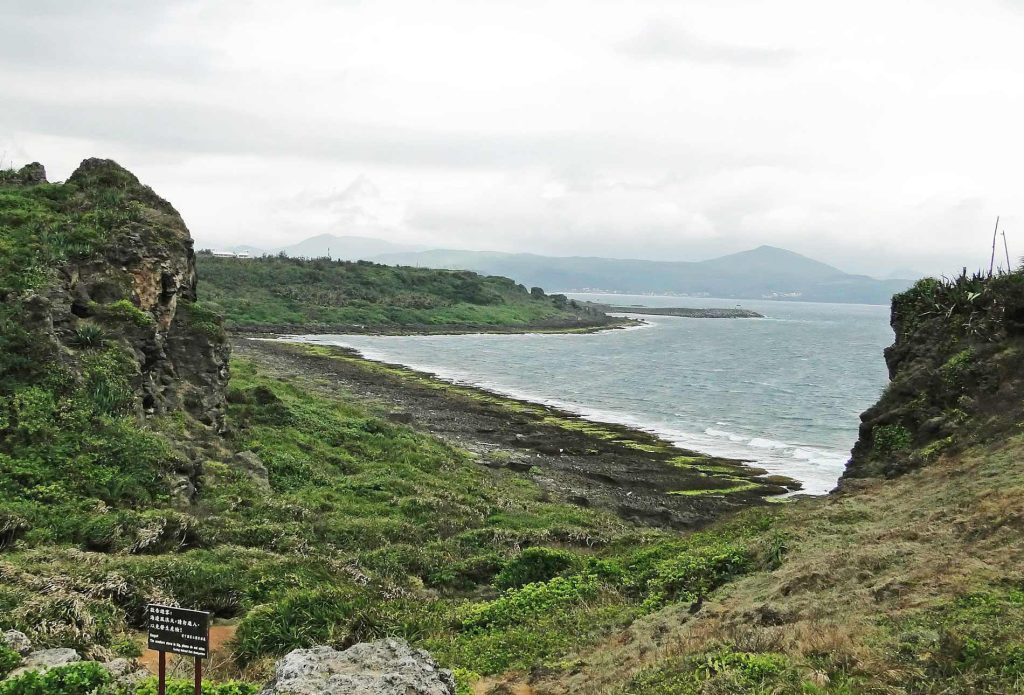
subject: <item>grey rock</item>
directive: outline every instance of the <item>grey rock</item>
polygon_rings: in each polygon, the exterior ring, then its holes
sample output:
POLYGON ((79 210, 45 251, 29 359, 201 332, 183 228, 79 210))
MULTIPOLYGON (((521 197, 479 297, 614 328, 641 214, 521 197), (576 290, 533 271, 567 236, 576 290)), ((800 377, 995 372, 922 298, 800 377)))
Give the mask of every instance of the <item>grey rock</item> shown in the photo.
POLYGON ((66 648, 54 648, 31 652, 25 659, 21 667, 11 672, 7 678, 13 678, 27 672, 34 671, 43 672, 53 668, 81 661, 81 657, 74 649, 66 648))
POLYGON ((35 185, 47 183, 46 173, 43 165, 38 162, 33 162, 22 167, 17 174, 19 182, 25 185, 35 185))
POLYGON ((369 643, 360 643, 342 652, 325 646, 293 651, 278 662, 275 669, 275 679, 265 686, 259 695, 455 695, 455 681, 450 671, 441 669, 428 652, 411 648, 405 641, 388 639, 369 643))
POLYGON ((246 473, 256 482, 265 485, 269 485, 269 476, 267 468, 258 455, 251 451, 243 451, 236 454, 232 459, 232 463, 237 467, 246 473))
POLYGON ((9 630, 0 635, 0 640, 9 648, 23 656, 28 655, 32 650, 32 644, 28 637, 22 632, 15 630, 9 630))
POLYGON ((129 687, 135 685, 149 677, 150 673, 144 668, 140 666, 135 662, 131 660, 123 658, 118 658, 101 664, 101 666, 111 674, 114 685, 118 687, 129 687))

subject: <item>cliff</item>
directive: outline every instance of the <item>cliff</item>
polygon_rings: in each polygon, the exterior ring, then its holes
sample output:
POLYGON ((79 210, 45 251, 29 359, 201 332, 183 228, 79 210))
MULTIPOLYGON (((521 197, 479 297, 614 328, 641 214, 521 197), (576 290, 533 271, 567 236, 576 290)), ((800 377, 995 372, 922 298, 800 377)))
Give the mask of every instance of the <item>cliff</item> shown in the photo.
POLYGON ((1020 431, 1022 397, 1024 393, 1024 271, 988 277, 964 274, 952 280, 923 279, 893 299, 891 320, 896 342, 884 351, 891 382, 876 404, 862 414, 859 435, 841 485, 855 478, 896 476, 934 461, 940 454, 956 452, 972 444, 987 443, 1020 431))
POLYGON ((132 397, 122 404, 140 416, 184 410, 197 420, 218 430, 223 430, 229 349, 218 317, 196 304, 196 272, 192 238, 176 209, 112 160, 86 159, 64 184, 47 184, 43 167, 35 163, 0 177, 0 220, 10 233, 0 294, 7 318, 33 347, 35 367, 47 362, 62 365, 73 378, 89 380, 86 364, 97 361, 96 351, 83 348, 106 347, 109 359, 127 370, 132 397))

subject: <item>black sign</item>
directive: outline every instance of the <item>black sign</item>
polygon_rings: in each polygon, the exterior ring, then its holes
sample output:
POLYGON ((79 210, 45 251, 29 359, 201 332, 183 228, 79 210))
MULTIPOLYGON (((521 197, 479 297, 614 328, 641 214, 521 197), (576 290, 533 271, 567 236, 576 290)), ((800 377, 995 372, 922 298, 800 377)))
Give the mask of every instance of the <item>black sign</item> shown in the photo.
POLYGON ((153 604, 147 606, 148 616, 148 645, 149 649, 203 658, 209 658, 209 625, 210 613, 206 612, 153 604))

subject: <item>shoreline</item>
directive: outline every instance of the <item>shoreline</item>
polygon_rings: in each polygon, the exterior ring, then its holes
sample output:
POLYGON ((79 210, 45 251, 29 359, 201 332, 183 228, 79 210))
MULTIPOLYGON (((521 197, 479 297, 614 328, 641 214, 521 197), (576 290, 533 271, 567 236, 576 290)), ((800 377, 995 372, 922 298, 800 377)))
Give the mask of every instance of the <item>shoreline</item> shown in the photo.
MULTIPOLYGON (((848 456, 844 451, 834 451, 821 445, 772 439, 770 434, 737 430, 743 434, 718 429, 726 424, 719 422, 691 431, 682 430, 660 421, 645 420, 642 415, 608 405, 604 408, 564 399, 542 386, 510 386, 497 377, 486 378, 453 364, 433 361, 427 356, 417 359, 403 358, 401 349, 390 349, 383 336, 309 335, 278 336, 274 339, 305 345, 329 347, 351 352, 361 359, 408 371, 443 383, 475 390, 514 402, 539 405, 599 426, 621 427, 646 433, 681 450, 704 456, 740 462, 765 471, 766 475, 786 477, 801 482, 800 494, 819 497, 834 489, 837 477, 817 477, 798 467, 807 461, 817 471, 819 466, 835 466, 842 470, 848 456), (780 449, 793 450, 787 458, 776 454, 780 449), (376 338, 382 342, 375 346, 376 338)), ((634 331, 657 328, 659 323, 645 319, 641 324, 620 330, 634 331)), ((475 334, 482 340, 489 334, 475 334)), ((440 336, 420 336, 426 340, 440 336)), ((256 339, 271 340, 270 336, 256 339)))
POLYGON ((587 334, 638 327, 647 323, 641 319, 609 315, 609 321, 599 323, 529 324, 514 326, 493 326, 470 324, 445 324, 433 325, 425 324, 394 326, 379 325, 371 326, 356 324, 258 324, 244 324, 227 327, 228 332, 237 337, 259 336, 264 337, 279 337, 297 335, 372 335, 395 336, 496 334, 587 334))
POLYGON ((707 455, 678 446, 652 433, 622 425, 595 422, 563 409, 497 394, 478 387, 453 383, 406 367, 368 359, 347 348, 254 337, 234 337, 234 354, 290 378, 313 379, 330 390, 343 389, 362 399, 377 403, 388 419, 430 433, 472 453, 480 465, 496 469, 507 469, 534 479, 547 493, 580 506, 604 508, 637 525, 684 529, 699 528, 738 509, 767 503, 800 488, 799 481, 775 475, 741 460, 707 455))

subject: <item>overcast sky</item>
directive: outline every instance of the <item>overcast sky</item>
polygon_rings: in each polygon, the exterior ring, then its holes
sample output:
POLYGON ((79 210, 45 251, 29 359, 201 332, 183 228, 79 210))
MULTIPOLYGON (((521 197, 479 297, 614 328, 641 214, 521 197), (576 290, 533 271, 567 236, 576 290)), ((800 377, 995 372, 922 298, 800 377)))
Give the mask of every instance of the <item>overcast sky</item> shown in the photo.
POLYGON ((631 0, 146 2, 131 0, 2 0, 0 19, 0 151, 7 166, 41 160, 53 180, 63 179, 88 155, 115 158, 179 208, 200 247, 280 246, 320 233, 367 235, 429 247, 692 260, 771 243, 853 270, 882 276, 901 268, 934 274, 987 265, 994 217, 1002 214, 1013 259, 1024 254, 1024 0, 696 1, 631 0))

